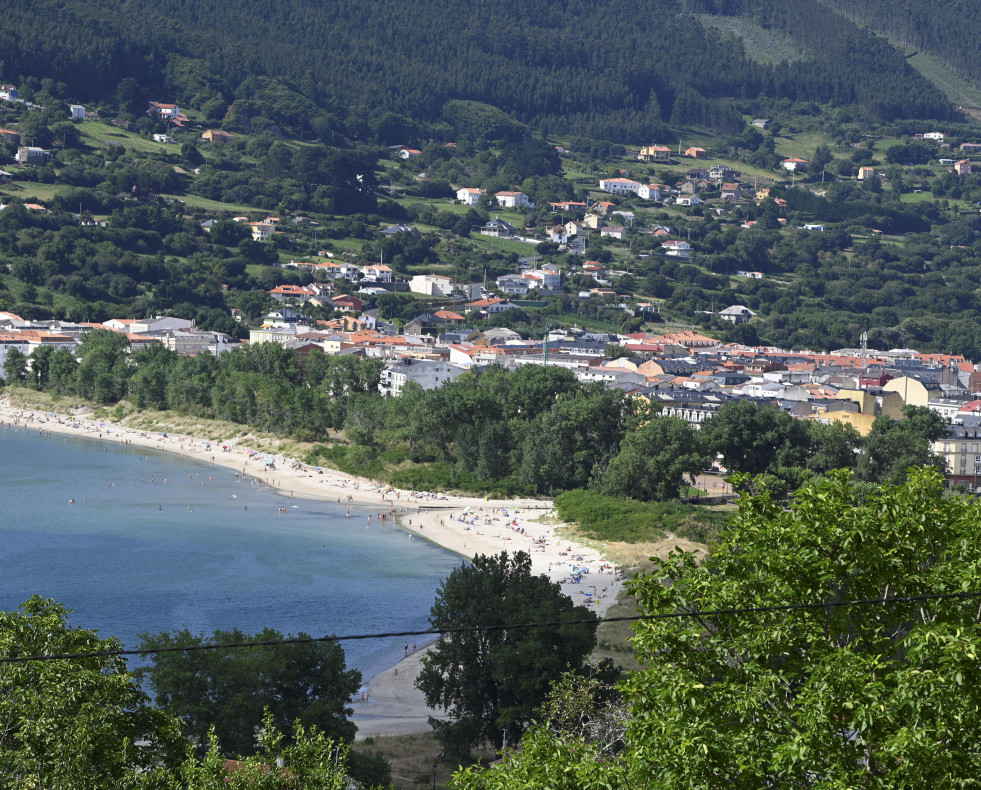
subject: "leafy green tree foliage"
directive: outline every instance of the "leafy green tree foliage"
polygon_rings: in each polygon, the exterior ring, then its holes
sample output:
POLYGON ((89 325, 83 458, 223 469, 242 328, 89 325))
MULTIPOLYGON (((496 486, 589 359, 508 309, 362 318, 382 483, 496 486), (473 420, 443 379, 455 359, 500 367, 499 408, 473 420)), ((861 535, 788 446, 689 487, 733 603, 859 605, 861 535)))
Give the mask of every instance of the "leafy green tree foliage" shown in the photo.
MULTIPOLYGON (((338 643, 329 641, 257 648, 225 649, 154 654, 149 666, 138 670, 137 675, 149 682, 160 705, 184 723, 186 732, 203 744, 212 728, 224 752, 246 755, 253 754, 256 747, 255 730, 263 722, 263 710, 267 709, 275 726, 283 730, 295 720, 307 726, 315 725, 331 739, 347 742, 353 740, 356 727, 346 718, 353 712, 346 706, 361 683, 361 672, 346 668, 343 650, 338 643)), ((206 639, 185 630, 142 636, 140 646, 146 649, 212 643, 279 640, 283 635, 270 628, 251 636, 238 631, 216 631, 206 639)))
POLYGON ((307 728, 298 722, 293 724, 289 738, 276 727, 273 716, 267 710, 257 733, 258 752, 240 761, 226 762, 214 733, 209 733, 206 753, 202 759, 192 754, 177 769, 170 771, 157 770, 147 775, 144 785, 161 790, 216 790, 223 787, 232 790, 343 790, 350 786, 345 770, 346 762, 350 757, 348 750, 314 727, 307 728))
POLYGON ((826 424, 816 422, 811 425, 810 431, 811 443, 810 456, 807 461, 807 469, 817 473, 824 473, 836 469, 851 469, 857 464, 858 452, 862 446, 862 437, 854 427, 845 423, 833 422, 826 424))
MULTIPOLYGON (((667 786, 672 782, 749 787, 810 785, 819 776, 823 786, 878 787, 953 785, 981 769, 973 732, 981 722, 981 696, 967 679, 981 640, 974 601, 931 602, 643 622, 636 627, 638 654, 651 665, 628 682, 626 692, 636 718, 630 727, 635 746, 667 786)), ((746 499, 711 559, 699 566, 691 555, 676 554, 633 586, 643 612, 653 613, 906 596, 977 589, 981 563, 977 540, 981 511, 976 503, 946 498, 941 475, 918 470, 904 488, 885 488, 868 502, 857 503, 846 473, 816 480, 798 493, 789 512, 778 508, 765 495, 746 499)))
POLYGON ((21 383, 26 382, 28 357, 19 348, 10 348, 7 352, 6 358, 4 362, 4 373, 6 378, 11 382, 21 383))
POLYGON ((933 470, 915 470, 904 485, 878 487, 869 499, 859 497, 846 471, 811 480, 797 494, 789 510, 775 505, 767 493, 744 497, 729 529, 707 561, 678 551, 631 585, 643 614, 673 616, 636 623, 634 644, 646 668, 629 676, 621 688, 631 713, 620 752, 607 757, 595 740, 536 729, 518 752, 486 774, 459 775, 456 790, 529 786, 632 788, 826 788, 971 787, 981 771, 981 690, 973 680, 981 644, 976 600, 939 600, 734 614, 709 612, 744 608, 887 599, 978 590, 981 572, 981 504, 947 494, 942 476, 933 470), (591 770, 590 759, 602 762, 602 775, 591 770))
POLYGON ((102 403, 112 403, 118 401, 126 394, 128 380, 133 371, 128 359, 129 341, 124 334, 104 329, 93 329, 78 342, 77 353, 80 363, 74 374, 74 391, 82 397, 102 403))
MULTIPOLYGON (((475 745, 485 740, 501 747, 504 734, 512 745, 527 726, 536 707, 543 701, 550 685, 569 669, 579 669, 595 644, 595 623, 524 629, 506 629, 444 634, 425 657, 417 682, 429 706, 447 711, 450 721, 429 720, 446 751, 455 757, 465 757, 475 745)), ((530 556, 522 552, 510 556, 503 552, 497 556, 477 555, 471 564, 459 567, 441 584, 429 619, 433 628, 442 630, 479 625, 489 626, 533 622, 591 620, 596 616, 584 607, 578 606, 544 575, 532 575, 530 556)))
MULTIPOLYGON (((51 661, 12 663, 0 666, 0 785, 6 788, 62 788, 72 790, 107 787, 121 788, 136 787, 138 773, 160 763, 170 764, 184 756, 184 745, 176 720, 154 708, 132 678, 122 657, 94 657, 51 661), (148 747, 136 747, 136 740, 148 739, 148 747)), ((99 639, 95 632, 69 626, 67 609, 52 601, 33 596, 15 612, 0 612, 0 656, 7 658, 51 654, 98 652, 122 648, 117 639, 99 639)))
POLYGON ((809 444, 808 425, 773 406, 756 404, 750 401, 742 400, 726 404, 702 424, 699 437, 709 451, 722 454, 725 468, 731 471, 748 473, 754 475, 802 466, 806 460, 809 444))
POLYGON ((695 430, 686 421, 673 417, 655 417, 624 437, 618 454, 614 457, 602 478, 600 487, 604 494, 647 501, 662 501, 678 498, 686 478, 693 477, 709 467, 712 460, 700 449, 695 430))
POLYGON ((620 391, 611 391, 598 384, 584 386, 578 393, 558 398, 549 410, 538 421, 538 431, 528 433, 523 445, 520 475, 522 482, 540 493, 551 493, 575 487, 586 487, 597 470, 605 466, 616 451, 623 434, 624 399, 620 391))
POLYGON ((29 356, 31 368, 30 373, 30 380, 31 386, 37 389, 43 389, 47 387, 50 379, 50 374, 51 362, 55 352, 50 346, 38 346, 29 356))
POLYGON ((520 758, 492 765, 488 771, 478 765, 463 769, 451 782, 451 787, 475 790, 506 790, 516 787, 547 787, 553 790, 577 790, 581 788, 610 788, 619 786, 625 777, 622 767, 611 760, 622 750, 624 732, 629 714, 619 694, 611 684, 611 666, 587 667, 587 673, 566 673, 553 687, 520 745, 520 758))
POLYGON ((894 420, 884 415, 877 418, 864 441, 864 453, 860 456, 857 469, 860 479, 868 482, 881 483, 885 482, 900 483, 906 479, 907 470, 914 466, 931 465, 945 471, 947 466, 945 457, 932 451, 932 443, 942 439, 946 434, 947 422, 942 416, 927 407, 905 406, 903 410, 904 420, 894 420))

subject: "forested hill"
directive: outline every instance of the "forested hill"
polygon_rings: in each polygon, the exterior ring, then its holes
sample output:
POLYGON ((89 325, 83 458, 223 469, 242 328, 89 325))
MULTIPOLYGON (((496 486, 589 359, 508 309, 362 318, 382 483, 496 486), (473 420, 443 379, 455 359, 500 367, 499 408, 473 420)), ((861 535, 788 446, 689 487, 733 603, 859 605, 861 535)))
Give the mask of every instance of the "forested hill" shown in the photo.
POLYGON ((981 34, 981 20, 978 13, 979 7, 975 0, 946 0, 938 3, 925 0, 823 0, 829 7, 855 21, 890 37, 909 49, 936 56, 956 73, 977 87, 981 87, 981 48, 977 45, 981 34))
POLYGON ((475 4, 458 0, 275 0, 7 0, 0 22, 0 79, 14 82, 27 75, 65 82, 84 100, 117 100, 118 85, 129 76, 158 98, 175 99, 186 106, 223 105, 250 98, 250 76, 263 75, 285 79, 298 92, 340 117, 369 120, 391 110, 429 125, 450 122, 445 132, 459 131, 459 118, 445 110, 448 100, 475 100, 502 109, 519 121, 558 132, 622 141, 667 140, 667 125, 699 124, 727 133, 738 133, 756 97, 852 106, 857 114, 878 122, 906 118, 952 118, 956 111, 887 42, 868 33, 817 0, 617 0, 601 4, 583 0, 503 0, 475 4), (695 13, 746 13, 793 39, 803 55, 792 63, 764 64, 747 57, 740 40, 700 24, 695 13))

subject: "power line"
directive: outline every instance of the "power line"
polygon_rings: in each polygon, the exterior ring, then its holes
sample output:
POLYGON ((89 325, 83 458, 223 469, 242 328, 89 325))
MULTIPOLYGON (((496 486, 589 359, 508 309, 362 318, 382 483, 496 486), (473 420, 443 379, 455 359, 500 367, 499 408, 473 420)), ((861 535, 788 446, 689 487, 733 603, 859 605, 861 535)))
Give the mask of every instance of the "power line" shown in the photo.
POLYGON ((981 597, 981 591, 967 592, 810 603, 684 611, 654 614, 571 620, 559 620, 524 623, 481 625, 456 628, 421 630, 315 637, 293 637, 274 640, 246 641, 227 643, 214 643, 141 649, 128 649, 14 657, 0 657, 0 664, 122 656, 140 656, 197 651, 269 647, 283 645, 418 636, 432 636, 590 624, 694 618, 803 610, 825 609, 858 606, 888 605, 950 599, 964 600, 981 597))

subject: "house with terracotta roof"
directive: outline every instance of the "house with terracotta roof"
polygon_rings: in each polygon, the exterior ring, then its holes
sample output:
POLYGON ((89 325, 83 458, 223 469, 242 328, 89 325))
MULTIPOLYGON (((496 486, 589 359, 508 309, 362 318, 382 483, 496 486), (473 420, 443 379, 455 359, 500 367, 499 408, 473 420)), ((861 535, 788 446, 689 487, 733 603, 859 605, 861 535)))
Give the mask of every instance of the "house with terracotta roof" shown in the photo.
POLYGON ((266 220, 259 222, 252 222, 248 223, 251 229, 253 241, 263 241, 276 233, 276 224, 266 220))
POLYGON ((151 101, 148 104, 147 114, 159 120, 168 120, 176 118, 181 115, 181 111, 178 105, 173 103, 163 103, 151 101))
POLYGON ((724 200, 739 200, 742 196, 740 186, 740 184, 733 182, 728 182, 721 185, 721 198, 724 200))
POLYGON ((465 205, 472 206, 478 205, 482 197, 486 194, 486 190, 479 188, 470 188, 464 187, 456 191, 456 199, 465 205))
POLYGON ((362 300, 348 294, 341 294, 331 298, 331 303, 335 309, 345 312, 361 312, 364 308, 364 304, 362 300))
POLYGON ((19 133, 5 128, 0 128, 0 141, 11 144, 16 145, 20 142, 20 137, 19 133))
POLYGON ((495 198, 499 206, 510 208, 534 208, 534 204, 525 193, 517 191, 502 191, 495 194, 495 198))
POLYGON ((637 191, 638 198, 639 197, 646 200, 661 200, 666 191, 666 187, 662 184, 642 184, 637 191))
POLYGON ((599 188, 607 193, 622 195, 626 194, 637 193, 642 186, 640 182, 627 178, 618 178, 599 179, 599 188))
POLYGON ((485 298, 465 304, 465 313, 477 312, 490 315, 497 313, 504 312, 511 309, 517 309, 518 306, 511 303, 505 300, 496 298, 485 298))
POLYGON ((600 237, 606 237, 613 238, 618 240, 622 240, 626 239, 626 229, 622 226, 605 225, 600 228, 600 237))
POLYGON ((211 142, 218 143, 222 143, 229 142, 234 139, 234 135, 228 132, 222 130, 208 129, 201 135, 201 139, 211 142))
POLYGON ((377 282, 384 282, 388 283, 393 282, 394 278, 392 270, 389 266, 382 264, 375 264, 367 266, 360 267, 360 272, 365 279, 377 282))
POLYGON ((448 310, 440 310, 435 312, 436 316, 446 323, 456 325, 461 324, 465 322, 465 317, 455 312, 448 310))
POLYGON ((280 303, 291 301, 304 300, 315 297, 317 295, 315 291, 296 285, 285 284, 277 286, 268 292, 273 299, 280 303))
POLYGON ((671 161, 671 150, 667 146, 659 145, 650 145, 641 148, 637 158, 642 161, 667 162, 671 161))
POLYGON ((698 159, 707 158, 707 153, 705 149, 700 147, 690 147, 685 150, 684 155, 687 157, 694 158, 698 159))

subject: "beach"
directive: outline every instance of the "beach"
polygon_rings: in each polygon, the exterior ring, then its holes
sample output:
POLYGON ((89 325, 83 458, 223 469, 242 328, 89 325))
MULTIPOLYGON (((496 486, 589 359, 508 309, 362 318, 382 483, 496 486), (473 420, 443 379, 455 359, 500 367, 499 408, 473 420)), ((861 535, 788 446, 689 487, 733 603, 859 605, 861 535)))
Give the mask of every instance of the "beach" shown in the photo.
MULTIPOLYGON (((286 497, 351 504, 363 518, 393 520, 414 538, 430 541, 469 559, 478 554, 524 551, 531 556, 533 570, 559 583, 576 604, 586 604, 600 615, 615 602, 621 586, 618 572, 597 550, 557 538, 554 524, 538 520, 551 512, 551 501, 530 499, 499 500, 431 492, 405 491, 329 469, 311 467, 279 454, 259 453, 239 441, 210 442, 192 436, 142 431, 95 418, 86 413, 60 414, 13 407, 4 399, 0 400, 0 423, 35 430, 178 454, 234 470, 236 474, 263 481, 286 497)), ((408 648, 391 657, 394 665, 366 683, 367 701, 354 701, 354 719, 360 729, 358 737, 428 731, 427 716, 437 714, 429 709, 413 683, 424 651, 421 640, 415 647, 410 639, 408 648)))

